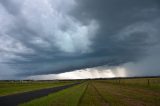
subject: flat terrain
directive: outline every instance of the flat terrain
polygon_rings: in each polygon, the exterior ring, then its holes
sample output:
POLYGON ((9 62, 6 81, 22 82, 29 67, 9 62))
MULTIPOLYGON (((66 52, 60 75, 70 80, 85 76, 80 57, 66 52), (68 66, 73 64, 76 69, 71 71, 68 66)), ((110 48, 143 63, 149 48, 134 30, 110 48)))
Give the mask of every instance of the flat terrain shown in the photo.
POLYGON ((109 106, 108 101, 105 100, 102 96, 94 85, 94 81, 93 81, 89 82, 89 83, 85 92, 79 103, 79 106, 109 106))
POLYGON ((26 92, 40 89, 49 88, 60 86, 73 83, 75 81, 0 81, 0 96, 8 95, 13 94, 24 92, 26 92))
POLYGON ((59 91, 73 86, 78 84, 80 83, 73 83, 75 84, 70 84, 56 87, 50 88, 48 88, 37 90, 27 92, 14 94, 6 96, 4 96, 0 97, 0 106, 17 106, 17 105, 25 102, 30 101, 34 99, 39 98, 45 96, 46 96, 51 93, 57 92, 59 91))
POLYGON ((85 90, 87 85, 87 83, 83 83, 81 84, 80 84, 76 86, 74 86, 70 88, 68 88, 59 92, 54 93, 47 96, 43 97, 39 99, 36 99, 30 102, 20 105, 21 106, 77 106, 79 103, 79 101, 85 90))
POLYGON ((108 104, 112 106, 160 106, 160 89, 159 85, 155 86, 147 85, 134 85, 119 83, 121 84, 112 83, 108 83, 104 81, 96 81, 95 80, 94 85, 99 92, 102 97, 107 101, 108 101, 108 104))
POLYGON ((160 78, 133 78, 131 79, 115 79, 95 80, 88 80, 80 84, 61 90, 57 92, 51 93, 48 95, 38 98, 31 100, 31 101, 20 104, 18 105, 23 106, 160 106, 160 78))

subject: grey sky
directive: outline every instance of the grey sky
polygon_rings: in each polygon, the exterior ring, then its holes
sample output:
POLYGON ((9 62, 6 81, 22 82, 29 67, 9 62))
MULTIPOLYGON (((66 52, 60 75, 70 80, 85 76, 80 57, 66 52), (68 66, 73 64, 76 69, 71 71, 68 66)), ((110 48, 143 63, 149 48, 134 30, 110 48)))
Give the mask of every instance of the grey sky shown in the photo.
POLYGON ((160 4, 159 0, 0 0, 0 75, 0 79, 7 78, 21 78, 32 75, 61 73, 76 70, 87 68, 91 68, 99 66, 115 67, 122 66, 128 68, 128 75, 149 75, 156 75, 160 74, 160 66, 156 63, 160 61, 160 55, 158 54, 160 49, 160 4), (154 68, 154 71, 150 70, 154 68), (143 70, 141 72, 137 70, 143 70))

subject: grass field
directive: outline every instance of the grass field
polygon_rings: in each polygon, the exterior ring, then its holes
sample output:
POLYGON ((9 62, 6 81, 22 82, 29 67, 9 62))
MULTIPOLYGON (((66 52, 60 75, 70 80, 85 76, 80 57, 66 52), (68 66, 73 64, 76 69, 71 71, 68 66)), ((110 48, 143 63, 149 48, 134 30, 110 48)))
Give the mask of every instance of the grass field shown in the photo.
POLYGON ((108 83, 116 84, 120 85, 119 84, 126 86, 124 85, 135 87, 133 86, 138 87, 138 86, 141 87, 150 88, 155 89, 159 89, 160 87, 160 78, 135 78, 131 79, 117 79, 105 80, 101 80, 108 83))
POLYGON ((11 81, 9 82, 5 81, 1 81, 0 84, 0 96, 9 95, 9 94, 13 94, 17 93, 30 91, 40 89, 53 87, 60 86, 68 84, 74 83, 74 81, 22 81, 24 82, 19 81, 15 81, 11 82, 11 81))
POLYGON ((79 104, 79 100, 83 94, 87 85, 87 83, 82 83, 84 84, 80 84, 76 86, 69 88, 53 94, 51 94, 45 97, 43 97, 39 99, 34 100, 30 102, 20 105, 21 106, 77 106, 79 104))
POLYGON ((39 98, 33 100, 19 105, 22 106, 160 106, 160 78, 135 78, 133 79, 119 79, 99 80, 88 80, 85 82, 75 86, 59 91, 55 93, 52 93, 47 96, 46 96, 39 98))
POLYGON ((135 84, 134 86, 129 84, 122 84, 108 83, 104 81, 95 81, 94 84, 98 90, 100 94, 104 99, 108 101, 108 103, 112 106, 160 106, 160 89, 159 84, 153 86, 146 86, 142 84, 141 87, 138 83, 138 85, 135 84))

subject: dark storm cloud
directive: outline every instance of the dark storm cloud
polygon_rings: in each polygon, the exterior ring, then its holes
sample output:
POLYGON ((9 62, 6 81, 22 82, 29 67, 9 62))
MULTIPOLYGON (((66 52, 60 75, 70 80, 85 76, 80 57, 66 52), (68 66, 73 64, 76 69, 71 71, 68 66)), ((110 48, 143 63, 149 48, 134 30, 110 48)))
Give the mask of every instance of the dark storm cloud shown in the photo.
MULTIPOLYGON (((67 1, 63 0, 30 0, 26 1, 16 0, 1 0, 0 3, 0 42, 1 46, 0 47, 0 64, 4 67, 9 70, 8 73, 12 73, 11 69, 14 70, 13 73, 19 75, 31 75, 44 74, 59 73, 79 69, 104 65, 111 66, 118 66, 126 63, 139 61, 147 56, 147 51, 152 47, 159 44, 160 39, 159 32, 160 24, 160 2, 157 0, 109 0, 71 0, 67 1), (61 4, 65 4, 63 9, 61 4)), ((3 67, 2 73, 5 69, 3 67)))
MULTIPOLYGON (((97 20, 100 24, 101 27, 95 39, 95 43, 94 43, 97 48, 110 48, 110 46, 116 46, 118 45, 114 43, 120 42, 116 39, 120 36, 117 36, 123 29, 131 26, 131 25, 137 24, 137 26, 135 25, 135 28, 138 27, 137 29, 144 24, 148 24, 148 26, 150 22, 152 25, 152 21, 159 19, 160 15, 158 14, 160 13, 159 6, 160 4, 155 0, 140 0, 142 1, 136 0, 133 1, 129 0, 119 0, 121 1, 115 0, 104 0, 100 1, 96 0, 95 1, 89 0, 83 0, 79 1, 79 8, 74 13, 75 16, 79 19, 80 19, 84 20, 93 18, 97 20)), ((151 32, 147 31, 142 31, 146 29, 139 29, 139 31, 133 31, 134 36, 131 36, 127 38, 126 42, 121 42, 123 43, 130 42, 132 39, 132 42, 138 43, 144 40, 150 35, 146 34, 151 32)), ((124 35, 119 35, 122 36, 124 35)))

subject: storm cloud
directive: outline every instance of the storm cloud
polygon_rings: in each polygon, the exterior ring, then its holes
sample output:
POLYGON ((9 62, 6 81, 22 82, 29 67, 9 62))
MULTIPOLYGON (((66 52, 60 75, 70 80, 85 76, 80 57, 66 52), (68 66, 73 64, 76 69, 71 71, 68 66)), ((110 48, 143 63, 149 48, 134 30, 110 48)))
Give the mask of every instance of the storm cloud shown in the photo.
MULTIPOLYGON (((56 0, 0 0, 0 68, 0 79, 11 77, 18 78, 27 76, 47 74, 54 74, 87 68, 91 68, 99 66, 115 67, 124 66, 134 71, 131 72, 136 72, 135 70, 143 69, 144 70, 152 68, 146 68, 146 65, 141 65, 146 58, 149 63, 153 63, 159 60, 160 55, 158 53, 155 57, 154 53, 160 48, 160 9, 160 2, 156 0, 106 0, 56 0), (137 69, 133 68, 131 64, 139 64, 133 67, 144 67, 137 69)), ((150 71, 149 73, 155 75, 159 72, 159 68, 157 64, 157 68, 155 72, 150 71)), ((156 65, 150 65, 150 67, 155 66, 156 65)))

